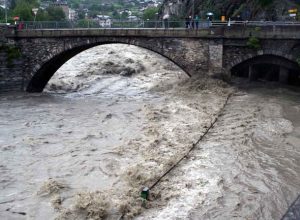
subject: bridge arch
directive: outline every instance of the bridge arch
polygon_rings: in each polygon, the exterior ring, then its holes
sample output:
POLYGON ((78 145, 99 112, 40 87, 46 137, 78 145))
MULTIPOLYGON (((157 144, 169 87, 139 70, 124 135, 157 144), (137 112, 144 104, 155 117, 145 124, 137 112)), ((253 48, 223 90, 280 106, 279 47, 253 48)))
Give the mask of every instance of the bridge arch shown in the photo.
POLYGON ((109 44, 126 44, 135 46, 151 51, 160 55, 168 59, 169 60, 181 69, 189 76, 191 76, 185 69, 181 63, 176 61, 172 57, 165 54, 163 50, 159 47, 150 47, 147 45, 140 44, 139 42, 135 42, 118 40, 116 41, 112 41, 96 42, 92 43, 88 42, 86 44, 78 45, 73 46, 72 44, 66 45, 64 50, 57 52, 52 53, 47 56, 43 61, 38 63, 31 71, 31 76, 27 83, 26 90, 28 92, 42 92, 50 79, 54 75, 56 71, 70 59, 80 53, 91 48, 102 45, 109 44))
POLYGON ((243 57, 236 59, 229 64, 229 69, 231 76, 235 76, 246 77, 251 80, 263 79, 269 81, 279 81, 283 83, 287 83, 291 84, 300 85, 300 68, 299 64, 295 61, 291 55, 287 54, 283 54, 279 51, 264 51, 264 53, 260 53, 257 55, 247 55, 243 57))

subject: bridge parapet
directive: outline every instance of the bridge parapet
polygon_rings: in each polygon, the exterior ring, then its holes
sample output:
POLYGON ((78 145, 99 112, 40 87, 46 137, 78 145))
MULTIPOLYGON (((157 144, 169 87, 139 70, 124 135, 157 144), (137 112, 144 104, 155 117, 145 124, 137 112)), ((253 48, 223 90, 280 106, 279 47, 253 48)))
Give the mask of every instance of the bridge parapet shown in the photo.
POLYGON ((107 29, 103 28, 63 29, 30 29, 18 30, 12 27, 8 28, 3 34, 8 38, 14 38, 55 37, 91 37, 108 36, 121 37, 125 36, 130 37, 149 37, 153 38, 162 37, 170 37, 179 38, 183 37, 190 38, 210 38, 233 39, 245 39, 254 36, 261 39, 300 39, 300 25, 278 25, 256 26, 235 25, 230 27, 226 26, 205 28, 196 30, 197 29, 172 28, 168 29, 158 28, 131 28, 127 29, 119 28, 107 29))

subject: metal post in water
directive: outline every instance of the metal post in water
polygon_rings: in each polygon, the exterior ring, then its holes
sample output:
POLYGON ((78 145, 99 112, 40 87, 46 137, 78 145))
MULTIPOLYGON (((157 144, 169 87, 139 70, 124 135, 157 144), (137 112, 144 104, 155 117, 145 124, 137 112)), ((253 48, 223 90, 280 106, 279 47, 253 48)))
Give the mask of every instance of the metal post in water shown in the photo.
POLYGON ((145 187, 142 189, 141 196, 144 200, 148 200, 149 196, 150 190, 148 187, 145 187))

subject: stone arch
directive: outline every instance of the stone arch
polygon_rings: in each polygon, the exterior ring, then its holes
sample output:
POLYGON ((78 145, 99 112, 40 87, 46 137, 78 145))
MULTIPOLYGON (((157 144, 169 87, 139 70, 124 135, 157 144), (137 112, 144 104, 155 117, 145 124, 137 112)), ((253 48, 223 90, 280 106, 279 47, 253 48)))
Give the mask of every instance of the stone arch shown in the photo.
POLYGON ((238 59, 230 63, 230 74, 245 77, 247 77, 251 80, 261 79, 273 81, 279 81, 283 83, 290 83, 296 85, 300 84, 300 68, 299 64, 295 61, 291 55, 287 54, 286 55, 276 51, 270 51, 267 53, 261 53, 257 55, 249 55, 242 58, 244 59, 238 59))
POLYGON ((97 42, 92 42, 88 40, 85 44, 77 45, 73 46, 72 44, 65 45, 66 50, 64 50, 61 52, 55 53, 48 55, 46 59, 42 62, 35 65, 31 72, 31 76, 27 83, 26 90, 28 92, 42 92, 48 82, 57 70, 70 59, 80 53, 93 47, 106 44, 125 44, 132 45, 152 51, 166 58, 176 65, 181 69, 190 77, 191 75, 186 71, 182 65, 163 53, 163 51, 159 47, 155 48, 150 48, 142 44, 137 41, 124 40, 97 42))
POLYGON ((296 63, 292 55, 281 52, 283 51, 271 50, 262 50, 264 51, 259 51, 255 54, 247 54, 240 57, 236 59, 233 59, 227 66, 226 70, 230 73, 233 67, 234 67, 249 60, 265 56, 275 57, 280 58, 296 63))

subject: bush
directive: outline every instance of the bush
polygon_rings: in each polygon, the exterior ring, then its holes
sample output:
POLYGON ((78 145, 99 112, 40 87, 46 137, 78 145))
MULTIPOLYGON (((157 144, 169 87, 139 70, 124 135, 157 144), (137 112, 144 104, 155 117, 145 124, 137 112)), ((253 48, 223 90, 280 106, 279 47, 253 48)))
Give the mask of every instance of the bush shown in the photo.
POLYGON ((247 42, 247 45, 248 47, 253 49, 257 49, 257 50, 261 48, 261 47, 259 39, 253 36, 249 37, 249 38, 247 42))
POLYGON ((7 59, 6 57, 7 64, 8 66, 12 66, 13 64, 13 60, 14 60, 20 57, 21 55, 19 48, 18 48, 14 46, 11 46, 4 45, 0 46, 0 51, 2 51, 6 53, 7 55, 7 59))

